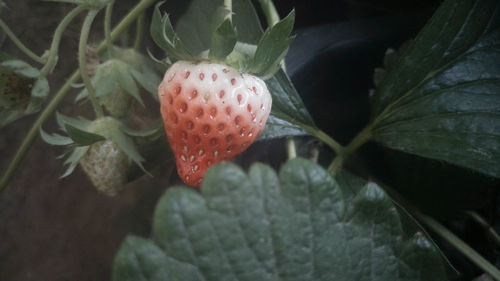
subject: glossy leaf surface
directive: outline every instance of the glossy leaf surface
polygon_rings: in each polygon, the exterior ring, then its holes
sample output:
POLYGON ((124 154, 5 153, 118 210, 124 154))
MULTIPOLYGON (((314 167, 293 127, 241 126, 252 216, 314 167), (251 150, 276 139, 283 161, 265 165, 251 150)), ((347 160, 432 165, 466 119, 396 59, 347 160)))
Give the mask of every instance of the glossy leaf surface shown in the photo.
POLYGON ((338 181, 332 178, 323 168, 304 159, 294 159, 286 163, 278 176, 269 166, 257 164, 252 167, 248 175, 235 165, 228 163, 217 165, 208 171, 200 194, 186 188, 176 187, 169 189, 159 202, 155 211, 152 241, 131 237, 125 241, 115 259, 113 280, 183 280, 178 276, 185 276, 186 280, 402 280, 447 280, 441 258, 433 246, 421 235, 405 241, 399 215, 390 198, 375 184, 362 181, 349 181, 361 185, 355 195, 346 200, 338 181))
POLYGON ((500 2, 491 0, 464 0, 444 2, 386 78, 378 90, 374 100, 373 131, 373 138, 388 147, 425 157, 446 161, 453 164, 473 169, 495 177, 500 177, 500 96, 500 22, 500 2))

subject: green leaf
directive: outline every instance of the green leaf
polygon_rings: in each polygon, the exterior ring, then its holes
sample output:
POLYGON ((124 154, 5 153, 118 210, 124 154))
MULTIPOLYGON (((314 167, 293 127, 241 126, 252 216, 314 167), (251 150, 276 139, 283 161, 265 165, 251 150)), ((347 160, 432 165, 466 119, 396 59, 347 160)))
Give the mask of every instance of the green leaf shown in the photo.
POLYGON ((78 164, 80 159, 86 154, 89 148, 89 146, 78 146, 80 147, 75 147, 72 151, 69 157, 65 160, 64 164, 68 165, 68 167, 64 174, 59 178, 64 178, 70 175, 74 170, 78 164))
POLYGON ((402 57, 377 91, 374 102, 372 133, 375 140, 391 148, 425 157, 446 161, 453 164, 476 170, 491 176, 500 177, 500 99, 500 25, 498 21, 500 14, 500 2, 491 0, 472 0, 456 1, 450 0, 444 2, 402 57))
POLYGON ((127 237, 115 258, 114 263, 112 280, 120 281, 165 280, 179 280, 177 281, 203 280, 203 278, 196 268, 191 265, 177 261, 165 255, 164 252, 151 241, 141 238, 132 236, 127 237))
POLYGON ((20 106, 16 106, 16 107, 7 108, 0 111, 0 127, 6 126, 12 122, 13 122, 22 117, 25 115, 24 110, 25 109, 20 106))
POLYGON ((403 262, 401 266, 408 269, 403 270, 401 275, 402 279, 419 280, 423 281, 432 280, 436 280, 436 275, 440 276, 444 276, 446 275, 444 267, 440 265, 441 259, 437 250, 421 233, 416 233, 412 239, 404 246, 401 255, 403 262))
POLYGON ((58 124, 61 129, 61 130, 66 131, 66 125, 68 124, 81 130, 86 130, 86 129, 91 123, 92 122, 88 120, 81 117, 75 118, 71 118, 73 117, 66 116, 58 112, 56 112, 56 119, 58 124))
POLYGON ((153 122, 152 121, 152 125, 147 128, 143 130, 136 130, 126 127, 124 127, 123 131, 128 135, 133 137, 148 138, 156 137, 164 133, 165 128, 164 130, 163 122, 161 118, 160 118, 153 122))
POLYGON ((265 79, 270 77, 279 69, 281 61, 284 58, 293 39, 289 37, 293 27, 295 18, 295 11, 293 10, 286 17, 267 30, 258 44, 253 63, 251 68, 251 72, 265 79))
MULTIPOLYGON (((153 238, 156 244, 166 256, 181 263, 194 266, 188 270, 195 276, 201 275, 201 280, 318 280, 359 281, 396 280, 400 281, 421 280, 447 280, 439 253, 421 236, 418 241, 404 239, 400 218, 390 198, 375 184, 362 181, 353 199, 346 200, 338 182, 323 168, 307 160, 297 158, 286 163, 278 176, 270 167, 260 164, 252 166, 248 175, 234 164, 224 163, 212 167, 207 173, 201 189, 201 195, 193 190, 179 187, 170 188, 160 200, 155 211, 153 223, 153 238)), ((151 250, 141 250, 146 245, 133 247, 125 243, 119 252, 140 253, 140 264, 137 259, 121 260, 119 269, 115 268, 114 272, 127 272, 131 276, 147 272, 143 280, 158 280, 151 277, 165 266, 151 266, 162 260, 157 249, 148 240, 147 245, 151 250)), ((162 280, 176 280, 174 274, 182 270, 176 269, 162 280)))
POLYGON ((288 121, 282 119, 277 116, 270 114, 263 131, 259 136, 258 140, 277 138, 288 136, 293 136, 308 135, 310 134, 300 126, 288 121))
POLYGON ((162 49, 165 50, 168 48, 168 43, 164 40, 163 33, 163 29, 162 16, 159 7, 166 1, 159 1, 156 5, 153 12, 152 19, 150 27, 150 33, 151 37, 156 44, 157 45, 162 49))
POLYGON ((120 130, 114 130, 109 132, 110 136, 109 138, 118 145, 119 148, 126 154, 128 158, 135 162, 142 170, 146 172, 142 164, 144 160, 144 158, 140 155, 135 146, 134 142, 126 135, 120 130))
POLYGON ((283 70, 279 70, 272 78, 267 80, 266 83, 272 96, 273 101, 272 110, 280 115, 285 115, 292 121, 296 121, 300 123, 315 127, 314 123, 303 103, 301 98, 287 75, 283 70))
POLYGON ((213 30, 211 38, 211 44, 209 53, 209 57, 214 59, 223 60, 232 52, 235 46, 237 40, 237 36, 236 31, 233 26, 230 19, 227 18, 213 30))
POLYGON ((87 146, 106 139, 103 136, 85 131, 73 126, 69 124, 65 124, 66 131, 71 139, 77 144, 83 146, 87 146))
POLYGON ((133 97, 143 106, 144 106, 144 104, 141 97, 140 98, 139 90, 133 77, 128 71, 128 67, 125 65, 122 67, 117 67, 118 71, 117 79, 122 89, 123 89, 127 92, 133 97))
POLYGON ((130 69, 130 72, 136 81, 157 100, 158 100, 158 86, 161 82, 161 79, 157 73, 148 68, 144 68, 143 67, 142 72, 135 69, 130 69))
POLYGON ((71 138, 57 134, 47 134, 41 127, 40 129, 40 134, 43 140, 47 143, 53 145, 68 145, 73 143, 73 141, 71 138))
POLYGON ((166 52, 171 57, 177 59, 191 60, 192 57, 187 48, 183 44, 180 39, 174 31, 172 26, 168 15, 161 16, 161 11, 160 13, 159 6, 164 2, 159 2, 155 7, 151 24, 150 31, 152 37, 156 44, 166 52))
POLYGON ((45 98, 48 96, 49 92, 49 86, 48 82, 46 78, 39 78, 41 79, 37 79, 33 86, 31 93, 32 96, 34 97, 41 98, 45 98))
MULTIPOLYGON (((209 49, 211 45, 211 35, 212 31, 209 23, 212 16, 218 7, 223 5, 223 0, 192 0, 186 12, 178 21, 175 28, 176 32, 192 54, 199 54, 204 51, 209 49)), ((262 29, 256 11, 250 1, 246 0, 233 0, 232 6, 233 10, 233 24, 238 33, 238 41, 253 44, 257 44, 262 34, 262 29)))
POLYGON ((37 78, 41 75, 40 74, 39 70, 33 67, 27 63, 23 61, 19 60, 9 60, 1 62, 1 65, 7 67, 11 68, 12 70, 18 74, 31 78, 37 78))
POLYGON ((260 23, 259 18, 255 9, 251 1, 247 0, 233 0, 233 14, 232 21, 233 19, 233 24, 238 33, 238 41, 249 44, 253 44, 257 45, 263 33, 262 27, 260 23))

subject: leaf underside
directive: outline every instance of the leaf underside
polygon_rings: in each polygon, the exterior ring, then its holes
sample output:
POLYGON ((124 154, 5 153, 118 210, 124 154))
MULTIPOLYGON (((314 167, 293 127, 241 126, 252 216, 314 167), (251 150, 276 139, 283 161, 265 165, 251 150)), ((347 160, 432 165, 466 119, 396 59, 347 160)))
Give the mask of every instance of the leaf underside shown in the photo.
POLYGON ((413 43, 409 47, 377 91, 374 101, 373 120, 373 139, 388 147, 425 157, 446 161, 453 164, 473 169, 491 176, 500 177, 500 91, 500 2, 493 0, 466 0, 458 1, 450 0, 443 3, 413 43))
POLYGON ((207 174, 201 190, 201 195, 189 189, 178 187, 169 189, 159 202, 154 215, 153 237, 154 241, 135 237, 127 237, 116 257, 113 272, 113 280, 350 280, 446 280, 442 259, 434 247, 424 236, 417 234, 408 240, 404 237, 399 215, 390 198, 375 184, 359 181, 359 191, 350 196, 344 196, 346 186, 341 187, 323 168, 304 159, 295 159, 286 163, 278 176, 270 167, 260 164, 253 165, 248 175, 234 164, 226 163, 214 166, 207 174))

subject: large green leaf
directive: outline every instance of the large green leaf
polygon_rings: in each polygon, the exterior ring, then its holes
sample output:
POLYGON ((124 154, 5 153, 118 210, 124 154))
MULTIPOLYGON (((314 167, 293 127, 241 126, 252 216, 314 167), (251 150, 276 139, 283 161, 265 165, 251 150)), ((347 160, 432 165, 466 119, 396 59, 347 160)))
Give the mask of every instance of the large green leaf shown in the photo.
MULTIPOLYGON (((209 49, 211 44, 211 26, 210 21, 217 8, 223 5, 223 0, 193 0, 184 15, 177 22, 175 30, 182 41, 188 48, 195 55, 209 49)), ((256 12, 252 4, 247 0, 234 0, 232 4, 232 9, 234 14, 233 19, 233 24, 237 31, 238 35, 238 40, 245 43, 257 44, 262 34, 262 29, 256 12)))
POLYGON ((500 6, 500 2, 493 0, 448 0, 440 7, 413 43, 406 51, 377 91, 374 101, 373 130, 373 138, 386 146, 421 156, 442 160, 461 166, 473 169, 492 176, 500 177, 500 95, 500 6))
POLYGON ((115 259, 113 280, 161 280, 179 280, 178 276, 190 274, 188 280, 371 280, 446 280, 444 265, 438 252, 424 236, 417 234, 410 239, 405 239, 399 215, 390 198, 375 184, 350 180, 350 184, 360 185, 354 195, 345 197, 339 182, 332 178, 329 173, 319 166, 305 159, 295 159, 286 163, 278 176, 270 167, 260 164, 253 165, 248 175, 232 163, 224 163, 215 166, 208 171, 201 190, 201 195, 191 189, 176 187, 169 189, 159 202, 154 215, 153 236, 154 242, 145 239, 127 238, 115 259), (179 268, 170 266, 175 261, 179 268))

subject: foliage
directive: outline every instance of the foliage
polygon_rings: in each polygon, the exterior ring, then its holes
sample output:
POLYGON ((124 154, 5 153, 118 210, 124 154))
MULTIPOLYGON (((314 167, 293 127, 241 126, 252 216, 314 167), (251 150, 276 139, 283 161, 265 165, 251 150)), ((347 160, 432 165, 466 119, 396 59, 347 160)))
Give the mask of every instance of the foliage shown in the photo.
MULTIPOLYGON (((494 178, 500 178, 500 1, 492 0, 445 0, 418 35, 391 65, 381 81, 378 76, 371 108, 371 119, 365 128, 344 147, 317 126, 287 74, 283 60, 293 39, 294 10, 279 21, 271 1, 259 1, 269 22, 267 29, 263 30, 256 10, 250 0, 192 0, 184 15, 173 24, 170 15, 161 11, 163 2, 142 0, 112 32, 110 22, 113 0, 52 0, 76 5, 57 27, 50 49, 42 56, 36 55, 20 42, 0 19, 0 25, 13 42, 29 57, 43 66, 39 68, 1 53, 0 78, 0 127, 40 110, 49 93, 48 77, 56 67, 60 39, 69 22, 83 11, 87 12, 82 28, 78 53, 79 69, 54 96, 37 119, 0 182, 0 192, 5 187, 38 133, 47 144, 66 147, 66 176, 70 175, 93 144, 110 140, 126 155, 128 163, 134 163, 146 173, 143 164, 149 161, 139 153, 138 145, 155 146, 154 140, 165 131, 157 120, 145 125, 137 121, 134 103, 145 107, 150 94, 155 100, 163 69, 177 60, 215 61, 264 77, 273 99, 272 113, 258 141, 287 137, 289 158, 278 174, 270 167, 263 164, 254 164, 247 173, 229 162, 216 165, 208 171, 200 192, 182 187, 170 187, 155 208, 152 239, 129 236, 123 243, 114 260, 113 280, 431 280, 448 280, 446 259, 420 223, 439 234, 484 271, 500 280, 500 271, 436 222, 417 210, 389 186, 369 181, 346 171, 343 164, 367 142, 374 141, 387 148, 457 166, 494 178), (139 21, 134 48, 118 48, 112 42, 154 3, 148 34, 165 55, 160 59, 148 58, 141 50, 142 35, 139 21), (57 114, 56 119, 64 135, 45 132, 42 127, 72 87, 82 87, 75 101, 90 101, 95 111, 94 120, 57 114), (292 136, 306 136, 319 139, 335 153, 324 156, 331 165, 326 169, 313 161, 297 158, 292 136), (105 9, 105 38, 97 50, 95 66, 91 64, 86 53, 88 35, 96 14, 105 9)), ((409 187, 418 185, 408 179, 409 187)))
POLYGON ((343 190, 351 188, 345 181, 340 182, 332 178, 327 171, 315 164, 303 159, 294 159, 285 163, 278 177, 270 167, 260 164, 253 165, 248 175, 232 163, 220 164, 211 169, 203 183, 201 195, 182 187, 171 187, 160 200, 155 211, 153 230, 154 241, 129 236, 116 256, 113 280, 446 280, 445 268, 439 253, 423 235, 417 233, 410 240, 403 240, 403 232, 399 214, 391 200, 376 184, 358 180, 356 187, 359 191, 347 199, 343 190))

